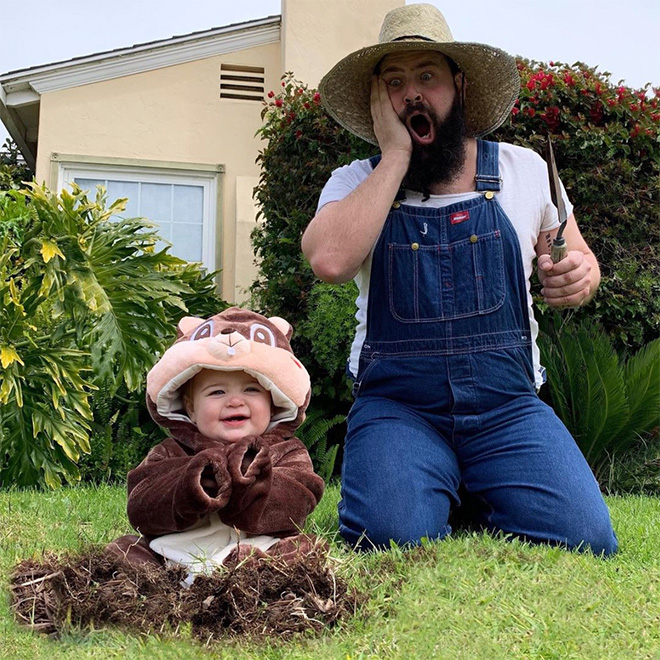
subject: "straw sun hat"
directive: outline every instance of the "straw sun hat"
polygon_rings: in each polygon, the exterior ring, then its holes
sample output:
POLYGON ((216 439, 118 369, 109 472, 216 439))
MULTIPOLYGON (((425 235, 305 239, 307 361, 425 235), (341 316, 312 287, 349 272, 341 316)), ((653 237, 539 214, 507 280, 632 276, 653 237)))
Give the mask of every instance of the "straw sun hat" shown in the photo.
POLYGON ((474 137, 482 136, 496 129, 507 118, 519 93, 520 81, 515 58, 500 49, 477 43, 455 42, 442 13, 431 4, 414 4, 392 10, 385 16, 377 45, 363 48, 345 57, 328 72, 320 82, 319 89, 324 107, 337 122, 351 132, 371 143, 377 144, 370 108, 371 78, 378 63, 386 54, 414 50, 430 50, 437 51, 451 58, 466 76, 465 106, 465 121, 468 135, 474 137))

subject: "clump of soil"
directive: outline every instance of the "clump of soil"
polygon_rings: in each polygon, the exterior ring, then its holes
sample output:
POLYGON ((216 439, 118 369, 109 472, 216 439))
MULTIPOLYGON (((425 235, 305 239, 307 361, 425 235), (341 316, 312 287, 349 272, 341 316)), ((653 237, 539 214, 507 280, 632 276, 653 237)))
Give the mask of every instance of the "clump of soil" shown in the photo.
POLYGON ((283 637, 308 630, 318 631, 354 614, 367 597, 350 589, 344 580, 336 574, 325 549, 316 547, 303 555, 285 560, 278 557, 249 557, 235 565, 221 568, 207 576, 198 576, 189 588, 182 585, 187 572, 182 568, 162 568, 150 565, 133 566, 121 558, 98 551, 79 557, 58 558, 50 554, 41 561, 27 560, 16 566, 11 581, 12 608, 18 621, 40 632, 56 635, 68 626, 112 625, 126 629, 145 632, 176 628, 183 623, 191 623, 193 635, 205 641, 232 635, 246 635, 257 638, 274 636, 283 637))

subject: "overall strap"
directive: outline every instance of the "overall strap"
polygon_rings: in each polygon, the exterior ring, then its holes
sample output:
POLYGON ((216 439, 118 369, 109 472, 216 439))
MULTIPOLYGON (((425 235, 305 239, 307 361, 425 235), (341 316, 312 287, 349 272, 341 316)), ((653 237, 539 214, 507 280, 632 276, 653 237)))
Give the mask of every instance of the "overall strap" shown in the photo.
POLYGON ((501 178, 499 175, 499 162, 498 158, 499 150, 499 143, 482 140, 477 140, 477 173, 475 178, 476 182, 476 190, 480 192, 487 191, 499 191, 501 186, 501 178))
MULTIPOLYGON (((382 158, 381 154, 378 154, 368 158, 373 170, 378 165, 382 158)), ((406 198, 405 191, 402 185, 399 189, 395 198, 395 201, 404 201, 406 198)))

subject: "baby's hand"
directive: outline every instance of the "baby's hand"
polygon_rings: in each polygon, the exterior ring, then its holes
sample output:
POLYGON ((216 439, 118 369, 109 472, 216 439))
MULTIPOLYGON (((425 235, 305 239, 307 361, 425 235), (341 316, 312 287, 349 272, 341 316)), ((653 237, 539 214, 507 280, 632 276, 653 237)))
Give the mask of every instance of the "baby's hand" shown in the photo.
POLYGON ((213 468, 208 464, 203 470, 201 474, 201 485, 203 489, 210 497, 214 498, 218 495, 219 488, 213 468))
POLYGON ((228 451, 228 466, 230 474, 234 483, 245 483, 253 480, 271 467, 270 451, 269 446, 265 440, 259 436, 246 436, 234 444, 228 451))

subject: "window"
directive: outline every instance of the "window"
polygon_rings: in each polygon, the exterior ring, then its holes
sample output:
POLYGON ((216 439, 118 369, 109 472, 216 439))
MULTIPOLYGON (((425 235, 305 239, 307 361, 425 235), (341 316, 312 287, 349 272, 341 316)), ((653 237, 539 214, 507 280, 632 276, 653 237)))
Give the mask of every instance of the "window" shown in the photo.
MULTIPOLYGON (((93 196, 98 185, 106 187, 109 202, 126 197, 129 201, 121 217, 144 217, 156 224, 161 238, 172 246, 169 253, 191 262, 200 262, 210 271, 219 267, 215 259, 217 191, 218 171, 205 171, 187 170, 179 168, 127 166, 114 164, 63 162, 60 169, 60 187, 74 182, 93 196)), ((159 242, 158 249, 165 246, 166 242, 159 242)))

